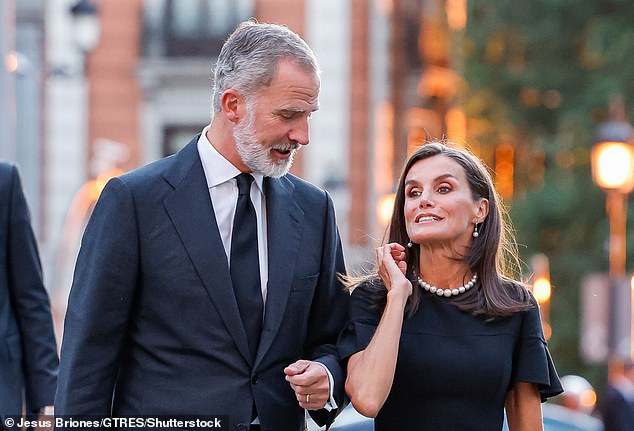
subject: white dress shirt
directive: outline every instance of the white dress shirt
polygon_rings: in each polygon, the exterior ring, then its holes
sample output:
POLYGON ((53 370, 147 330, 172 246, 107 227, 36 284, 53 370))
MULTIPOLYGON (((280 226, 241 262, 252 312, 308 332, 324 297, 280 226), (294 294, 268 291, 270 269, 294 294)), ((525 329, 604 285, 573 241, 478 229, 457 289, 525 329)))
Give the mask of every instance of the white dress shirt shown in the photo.
MULTIPOLYGON (((231 240, 233 231, 233 222, 238 195, 238 189, 236 177, 241 171, 221 155, 206 138, 207 126, 203 130, 197 144, 197 148, 201 159, 212 202, 217 224, 225 251, 228 264, 230 265, 231 240)), ((257 223, 258 249, 261 286, 264 305, 266 304, 268 276, 268 254, 266 230, 266 202, 263 187, 263 175, 253 173, 254 181, 251 185, 250 197, 255 209, 257 223)))

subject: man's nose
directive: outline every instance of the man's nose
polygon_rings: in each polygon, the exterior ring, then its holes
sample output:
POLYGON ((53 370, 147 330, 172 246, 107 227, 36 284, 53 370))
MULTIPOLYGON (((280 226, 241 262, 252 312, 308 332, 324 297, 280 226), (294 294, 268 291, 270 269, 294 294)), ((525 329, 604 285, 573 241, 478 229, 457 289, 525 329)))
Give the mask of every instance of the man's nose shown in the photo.
POLYGON ((294 124, 292 129, 289 131, 288 136, 289 140, 299 143, 301 145, 308 145, 309 141, 309 125, 308 120, 302 120, 299 124, 294 124))

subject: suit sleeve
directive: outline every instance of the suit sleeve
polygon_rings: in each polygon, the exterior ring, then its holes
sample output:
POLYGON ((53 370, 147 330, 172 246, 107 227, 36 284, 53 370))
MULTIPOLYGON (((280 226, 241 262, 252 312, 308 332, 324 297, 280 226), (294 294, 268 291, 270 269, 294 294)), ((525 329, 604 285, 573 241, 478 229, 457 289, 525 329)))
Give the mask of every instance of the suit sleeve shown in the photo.
POLYGON ((23 369, 25 380, 25 398, 27 410, 34 411, 46 405, 52 405, 56 386, 58 361, 56 344, 48 295, 43 284, 42 270, 36 240, 31 225, 29 212, 16 167, 12 167, 11 182, 10 212, 8 242, 8 269, 11 300, 20 332, 23 355, 23 369))
POLYGON ((321 426, 325 425, 329 427, 337 415, 347 403, 345 395, 345 369, 338 356, 336 346, 337 337, 347 321, 349 296, 339 279, 339 275, 346 272, 341 242, 336 223, 334 205, 326 192, 326 210, 324 216, 326 221, 320 274, 312 306, 305 349, 310 359, 315 360, 325 365, 332 374, 334 382, 334 397, 339 409, 329 412, 324 409, 317 411, 310 411, 312 418, 321 426))
POLYGON ((56 415, 91 415, 108 416, 111 412, 111 404, 122 353, 127 337, 127 332, 138 275, 138 235, 133 197, 129 187, 116 177, 107 184, 100 197, 86 228, 77 261, 67 309, 62 347, 59 380, 55 403, 56 415))

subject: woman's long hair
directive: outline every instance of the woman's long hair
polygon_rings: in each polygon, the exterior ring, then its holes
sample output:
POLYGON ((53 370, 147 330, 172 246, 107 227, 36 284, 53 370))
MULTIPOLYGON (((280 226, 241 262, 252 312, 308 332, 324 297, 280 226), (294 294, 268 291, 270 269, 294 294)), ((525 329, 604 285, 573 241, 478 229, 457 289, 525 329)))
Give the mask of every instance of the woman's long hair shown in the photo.
MULTIPOLYGON (((421 300, 421 291, 417 283, 417 278, 420 273, 420 248, 415 245, 409 249, 406 246, 410 239, 406 230, 404 209, 405 197, 405 180, 411 168, 416 162, 435 156, 445 156, 457 162, 464 170, 474 200, 485 198, 489 203, 489 211, 487 216, 479 227, 479 236, 473 239, 468 254, 464 257, 473 273, 478 273, 480 286, 450 299, 459 309, 490 320, 508 316, 514 313, 531 307, 531 296, 526 286, 512 278, 513 272, 521 270, 515 242, 510 240, 513 236, 509 225, 505 221, 506 215, 487 169, 477 157, 466 150, 449 146, 444 142, 429 142, 416 150, 407 161, 402 172, 398 185, 386 243, 395 242, 406 247, 407 277, 415 286, 406 306, 407 315, 411 317, 417 310, 421 300)), ((369 276, 346 279, 351 290, 363 281, 376 291, 376 302, 380 309, 384 307, 387 291, 375 270, 369 276)))

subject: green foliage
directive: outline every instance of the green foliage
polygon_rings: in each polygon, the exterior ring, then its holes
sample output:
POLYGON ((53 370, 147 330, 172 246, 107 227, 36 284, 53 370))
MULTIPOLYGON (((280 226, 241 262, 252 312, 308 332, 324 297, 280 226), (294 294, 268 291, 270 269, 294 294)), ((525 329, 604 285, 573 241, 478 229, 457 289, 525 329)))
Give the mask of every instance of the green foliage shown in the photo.
MULTIPOLYGON (((553 287, 551 318, 553 333, 550 345, 561 374, 583 374, 601 388, 604 369, 587 366, 579 356, 579 288, 581 279, 590 272, 608 271, 607 244, 608 226, 605 214, 605 196, 591 181, 588 150, 592 145, 597 124, 606 119, 608 102, 615 93, 623 96, 628 109, 634 108, 634 2, 627 0, 533 0, 524 2, 505 0, 470 0, 468 25, 465 37, 465 75, 470 88, 464 105, 474 130, 470 140, 487 154, 494 154, 490 149, 503 142, 512 142, 516 148, 515 195, 509 205, 523 260, 527 263, 533 253, 544 253, 549 257, 553 287), (533 166, 539 166, 544 171, 535 178, 533 166)), ((628 240, 628 269, 632 267, 634 237, 630 233, 628 240)))

